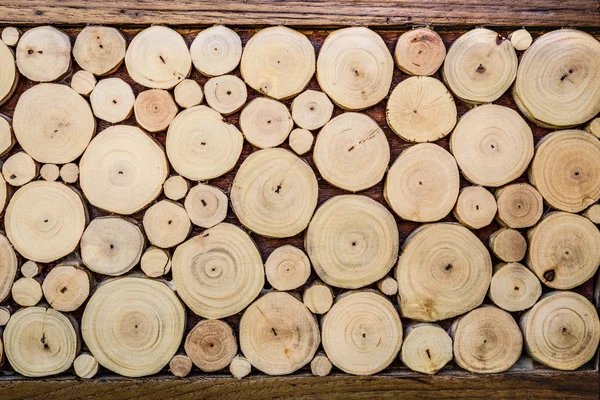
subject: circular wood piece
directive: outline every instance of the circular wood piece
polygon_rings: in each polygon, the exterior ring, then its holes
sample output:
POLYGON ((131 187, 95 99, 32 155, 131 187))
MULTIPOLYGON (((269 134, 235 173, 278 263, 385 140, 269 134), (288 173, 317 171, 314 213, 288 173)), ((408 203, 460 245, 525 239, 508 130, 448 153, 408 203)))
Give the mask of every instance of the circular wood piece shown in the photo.
POLYGON ((578 215, 562 212, 552 212, 543 217, 537 225, 528 231, 529 249, 526 260, 528 266, 546 286, 557 289, 570 289, 582 284, 594 276, 600 264, 600 233, 595 225, 587 219, 578 215))
POLYGON ((14 92, 18 82, 18 77, 19 77, 15 63, 15 58, 12 51, 4 42, 0 42, 0 104, 4 103, 14 92))
POLYGON ((55 181, 59 178, 60 174, 60 170, 58 166, 55 164, 45 164, 41 166, 40 171, 40 175, 44 180, 49 181, 55 181))
POLYGON ((454 358, 459 366, 471 372, 482 373, 496 373, 508 370, 520 357, 523 345, 523 339, 518 325, 510 314, 494 306, 486 306, 474 310, 457 320, 453 328, 454 350, 454 358))
POLYGON ((165 248, 173 247, 183 242, 191 231, 191 222, 186 211, 182 205, 176 202, 169 200, 161 200, 150 207, 145 213, 143 219, 144 230, 149 241, 154 245, 158 247, 165 248))
POLYGON ((8 46, 14 46, 17 44, 20 37, 21 36, 21 32, 17 28, 13 27, 6 27, 2 30, 2 34, 1 37, 3 42, 8 46))
POLYGON ((171 95, 168 91, 160 89, 151 89, 139 93, 134 104, 134 112, 137 123, 148 132, 160 132, 166 130, 171 122, 178 113, 178 109, 171 95))
POLYGON ((11 126, 9 117, 8 117, 0 113, 0 156, 4 156, 13 147, 16 142, 11 126))
POLYGON ((556 291, 548 293, 530 310, 522 316, 520 324, 525 341, 525 349, 530 356, 537 361, 552 368, 563 370, 574 370, 585 364, 595 356, 600 336, 600 324, 597 312, 592 304, 585 298, 577 293, 556 291))
POLYGON ((209 79, 204 86, 204 91, 207 103, 211 108, 224 115, 229 115, 238 111, 243 107, 247 99, 247 90, 246 85, 243 80, 234 75, 224 75, 209 79))
POLYGON ((8 238, 18 252, 24 257, 31 260, 41 262, 51 262, 71 253, 78 245, 87 221, 87 210, 79 194, 65 185, 57 182, 35 181, 20 188, 12 197, 6 210, 4 223, 8 238))
POLYGON ((257 91, 275 99, 285 99, 300 93, 308 84, 315 72, 315 51, 311 42, 304 34, 283 26, 276 26, 262 29, 251 38, 246 44, 241 58, 240 71, 245 82, 251 87, 257 91))
POLYGON ((79 174, 79 167, 74 163, 69 163, 64 165, 63 165, 60 170, 60 175, 63 181, 67 183, 74 183, 78 180, 79 174))
POLYGON ((198 105, 202 102, 203 98, 203 94, 202 90, 200 86, 196 81, 189 79, 185 79, 176 86, 174 90, 174 97, 176 102, 180 107, 185 108, 189 108, 198 105))
POLYGON ((377 286, 380 291, 384 294, 388 296, 392 296, 396 294, 398 290, 398 286, 397 282, 394 278, 390 277, 386 277, 381 280, 377 282, 377 286))
POLYGON ((495 193, 496 200, 498 205, 498 212, 497 219, 502 225, 517 229, 529 227, 535 225, 541 217, 544 210, 543 200, 541 194, 531 185, 524 183, 516 183, 500 188, 495 193))
POLYGON ((489 298, 499 307, 510 312, 521 311, 532 307, 537 301, 542 293, 541 283, 531 271, 521 264, 517 263, 503 263, 494 267, 494 271, 489 290, 489 298))
POLYGON ((256 151, 246 158, 238 170, 231 187, 230 196, 232 208, 242 224, 251 230, 263 236, 280 238, 293 236, 303 231, 307 226, 317 205, 318 191, 318 185, 314 172, 306 162, 287 150, 278 148, 256 151))
POLYGON ((429 322, 446 319, 468 312, 481 304, 486 294, 492 275, 492 264, 488 250, 473 233, 466 228, 454 223, 438 223, 422 226, 413 232, 405 242, 397 265, 396 278, 399 286, 400 308, 402 316, 416 320, 429 322))
POLYGON ((70 68, 71 64, 71 43, 69 37, 61 31, 51 26, 39 26, 26 31, 21 38, 16 48, 16 63, 20 73, 31 81, 38 82, 49 82, 57 80, 66 75, 70 68))
POLYGON ((114 213, 129 215, 141 210, 156 198, 162 192, 162 186, 168 175, 168 164, 163 149, 149 136, 136 126, 116 125, 104 130, 93 139, 80 160, 80 185, 88 201, 95 206, 114 213))
POLYGON ((568 212, 580 212, 600 199, 600 141, 591 134, 578 130, 566 130, 551 133, 547 135, 538 142, 535 153, 529 172, 529 180, 539 191, 545 200, 551 207, 568 212))
POLYGON ((406 141, 415 142, 431 142, 446 136, 455 126, 457 119, 457 112, 453 97, 442 83, 435 78, 418 76, 409 78, 399 83, 394 89, 389 97, 386 109, 386 115, 389 127, 398 135, 406 141))
POLYGON ((26 152, 38 162, 47 163, 63 164, 73 161, 83 153, 93 136, 96 126, 94 116, 88 102, 68 86, 56 84, 39 84, 25 91, 19 98, 13 115, 13 129, 19 143, 26 152))
POLYGON ((124 277, 111 280, 97 287, 87 304, 81 322, 82 336, 88 348, 102 366, 118 374, 129 377, 140 377, 158 373, 171 359, 179 347, 185 330, 186 320, 185 310, 178 298, 167 285, 159 281, 137 277, 124 277))
POLYGON ((241 133, 236 127, 225 122, 220 114, 206 106, 196 106, 179 113, 172 122, 168 130, 166 141, 166 152, 172 167, 181 175, 191 180, 201 181, 216 178, 230 171, 236 164, 241 154, 243 143, 243 137, 241 133))
POLYGON ((253 100, 245 106, 240 115, 240 127, 247 141, 254 146, 260 148, 276 147, 285 141, 294 125, 290 112, 284 104, 278 101, 264 97, 260 97, 253 100))
MULTIPOLYGON (((7 307, 0 307, 0 326, 3 327, 7 324, 10 319, 11 315, 11 312, 9 308, 7 307)), ((2 347, 1 344, 0 347, 2 347)))
POLYGON ((192 61, 186 42, 178 32, 168 27, 155 25, 147 28, 136 35, 130 43, 125 56, 125 62, 129 75, 134 81, 149 88, 166 89, 171 89, 188 77, 191 71, 192 61))
POLYGON ((103 76, 115 72, 121 65, 124 59, 126 51, 126 41, 123 35, 115 28, 103 26, 87 26, 78 33, 73 49, 73 56, 78 65, 84 70, 98 76, 103 76))
POLYGON ((320 342, 319 328, 316 319, 302 303, 292 296, 283 292, 271 292, 261 297, 247 308, 240 321, 239 331, 240 347, 244 355, 254 367, 269 375, 282 375, 289 374, 303 367, 313 359, 320 342))
POLYGON ((348 112, 335 117, 322 128, 317 137, 313 152, 313 160, 322 177, 332 185, 353 192, 359 191, 372 187, 381 181, 389 163, 390 155, 390 147, 384 132, 372 118, 364 114, 348 112))
POLYGON ((135 96, 130 85, 119 78, 109 78, 99 81, 90 95, 90 100, 94 114, 98 118, 114 124, 123 121, 131 116, 135 100, 135 96))
POLYGON ((332 367, 332 363, 326 355, 322 354, 317 354, 313 359, 310 364, 312 374, 315 376, 328 376, 331 371, 332 367))
POLYGON ((289 146, 295 153, 299 155, 304 155, 311 150, 314 139, 313 134, 309 131, 305 129, 296 128, 290 133, 289 138, 289 146))
POLYGON ((4 347, 9 363, 16 372, 27 377, 41 377, 59 374, 69 369, 74 361, 79 349, 79 342, 77 333, 70 319, 56 310, 43 307, 29 307, 17 311, 10 319, 4 331, 4 347))
POLYGON ((185 199, 184 206, 191 221, 195 225, 205 228, 211 228, 224 220, 227 214, 228 208, 228 197, 219 188, 204 184, 199 184, 190 190, 185 199))
POLYGON ((291 111, 294 122, 300 127, 307 130, 314 130, 322 127, 331 119, 334 107, 328 96, 322 92, 311 90, 307 90, 295 97, 291 104, 291 111))
POLYGON ((394 61, 383 39, 376 32, 364 27, 351 27, 333 31, 325 40, 320 50, 317 62, 317 79, 322 90, 340 107, 347 110, 361 110, 377 104, 387 96, 391 85, 394 66, 394 61))
POLYGON ((39 303, 42 298, 42 288, 40 284, 36 279, 30 278, 20 278, 12 284, 11 294, 14 302, 23 307, 29 307, 34 306, 39 303))
POLYGON ((135 224, 121 217, 108 216, 96 218, 88 225, 81 239, 81 255, 83 263, 92 271, 103 275, 116 276, 121 275, 129 271, 139 262, 145 243, 145 238, 140 228, 135 224))
POLYGON ((477 28, 467 32, 454 41, 447 54, 442 71, 442 75, 447 85, 455 96, 468 103, 478 104, 483 103, 490 103, 498 99, 512 84, 517 73, 517 56, 512 43, 493 31, 483 28, 477 28))
POLYGON ((85 379, 90 379, 94 377, 98 373, 99 367, 98 361, 91 355, 87 353, 81 353, 74 361, 73 366, 75 374, 80 378, 85 379))
POLYGON ((4 301, 7 298, 11 291, 12 286, 18 272, 18 261, 17 256, 10 242, 4 235, 0 234, 0 302, 4 301))
POLYGON ((181 199, 185 197, 188 192, 190 188, 189 182, 182 177, 178 175, 173 175, 168 178, 165 182, 163 186, 163 191, 166 197, 172 200, 176 201, 181 199))
POLYGON ((368 291, 360 291, 347 293, 339 297, 331 309, 322 319, 322 341, 323 347, 332 364, 346 373, 357 375, 370 375, 378 372, 389 366, 398 354, 402 341, 402 324, 396 310, 390 301, 380 294, 368 291))
POLYGON ((229 367, 230 373, 237 379, 241 379, 248 375, 251 371, 252 366, 246 358, 242 356, 236 356, 232 361, 229 367))
POLYGON ((172 257, 172 267, 173 279, 179 296, 194 313, 208 319, 214 319, 223 318, 240 312, 258 296, 264 285, 264 268, 258 249, 248 234, 236 226, 226 223, 222 223, 190 239, 177 247, 172 257))
POLYGON ((42 269, 42 267, 33 261, 29 260, 22 264, 21 269, 21 273, 24 277, 29 278, 33 278, 38 275, 39 275, 42 269))
POLYGON ((404 72, 411 75, 426 76, 433 75, 439 68, 442 64, 446 56, 446 48, 440 36, 434 30, 427 28, 417 28, 403 33, 399 38, 394 51, 394 56, 397 66, 404 72))
POLYGON ((173 357, 169 363, 169 371, 175 376, 179 378, 186 377, 192 371, 193 364, 190 358, 187 355, 179 354, 173 357))
POLYGON ((84 70, 80 70, 75 73, 72 77, 70 87, 76 92, 84 96, 89 96, 95 87, 97 83, 96 77, 90 72, 84 70))
POLYGON ((600 204, 596 203, 589 207, 583 214, 583 215, 591 221, 596 224, 600 224, 600 204))
POLYGON ((42 287, 44 297, 51 307, 59 311, 66 312, 72 312, 79 308, 89 296, 92 285, 90 274, 86 270, 74 265, 58 265, 51 270, 44 279, 42 287))
POLYGON ((459 194, 459 171, 453 156, 437 144, 422 143, 411 147, 403 151, 390 168, 385 181, 384 192, 384 197, 394 212, 407 221, 427 222, 436 221, 445 217, 453 209, 459 194))
POLYGON ((527 50, 531 45, 533 41, 531 34, 527 30, 523 28, 515 31, 508 35, 508 39, 510 40, 515 50, 522 51, 527 50))
POLYGON ((316 281, 305 290, 303 294, 303 302, 312 313, 317 314, 324 314, 329 311, 329 310, 333 304, 333 293, 330 287, 320 282, 316 281))
POLYGON ((467 186, 460 190, 457 202, 453 210, 453 214, 460 223, 472 229, 480 229, 490 224, 493 220, 498 208, 494 196, 487 190, 480 186, 467 186))
POLYGON ((147 249, 141 257, 140 264, 142 270, 148 277, 155 278, 165 275, 171 270, 171 263, 170 254, 168 250, 163 249, 152 246, 147 249))
POLYGON ((236 355, 238 350, 237 342, 232 329, 227 323, 219 320, 204 320, 200 322, 189 332, 185 341, 185 352, 196 366, 205 372, 213 372, 221 370, 228 366, 236 355))
POLYGON ((305 246, 315 271, 324 282, 333 286, 352 289, 362 287, 375 282, 386 275, 397 261, 399 246, 399 237, 397 225, 392 214, 381 204, 370 198, 358 195, 340 195, 327 200, 316 212, 308 228, 305 238, 305 246))
POLYGON ((409 368, 414 371, 429 374, 435 374, 453 359, 453 347, 452 340, 448 333, 438 325, 426 323, 418 323, 407 326, 407 332, 405 336, 400 357, 403 363, 409 368))
POLYGON ((269 256, 265 263, 265 270, 267 280, 272 287, 280 291, 292 290, 300 287, 305 284, 309 277, 311 272, 310 261, 304 252, 296 247, 289 245, 285 245, 275 249, 269 256))
POLYGON ((519 231, 507 228, 502 228, 490 235, 489 242, 489 246, 494 255, 501 260, 509 263, 521 261, 525 256, 527 248, 527 241, 519 231))
POLYGON ((222 25, 216 25, 199 32, 189 48, 194 66, 201 73, 209 77, 223 75, 233 71, 238 65, 242 56, 242 43, 238 34, 231 29, 222 25))
POLYGON ((597 117, 590 121, 584 128, 586 131, 591 133, 595 136, 599 138, 600 138, 600 117, 597 117))
POLYGON ((38 164, 26 153, 22 151, 10 156, 2 165, 2 174, 6 182, 13 186, 21 186, 26 184, 38 176, 38 164))
POLYGON ((553 128, 574 126, 586 122, 600 112, 600 65, 597 61, 600 57, 600 44, 597 39, 585 32, 569 29, 560 29, 545 34, 538 38, 522 56, 512 94, 519 109, 533 122, 540 126, 553 128))

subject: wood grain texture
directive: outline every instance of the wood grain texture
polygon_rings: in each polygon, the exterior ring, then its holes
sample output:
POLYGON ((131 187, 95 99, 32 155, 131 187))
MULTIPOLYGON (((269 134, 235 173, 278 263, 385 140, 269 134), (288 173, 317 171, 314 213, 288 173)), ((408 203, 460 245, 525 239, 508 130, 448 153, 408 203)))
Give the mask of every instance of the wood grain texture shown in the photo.
POLYGON ((311 27, 354 25, 389 26, 403 26, 415 24, 430 24, 440 26, 470 26, 477 25, 500 26, 565 26, 594 27, 600 25, 600 3, 596 0, 430 0, 426 1, 416 0, 393 1, 387 0, 368 1, 320 0, 307 2, 297 1, 241 0, 226 2, 214 0, 143 1, 129 0, 91 0, 87 1, 59 0, 4 1, 0 6, 0 23, 21 24, 120 24, 125 25, 162 24, 195 26, 217 24, 240 25, 284 25, 311 27))

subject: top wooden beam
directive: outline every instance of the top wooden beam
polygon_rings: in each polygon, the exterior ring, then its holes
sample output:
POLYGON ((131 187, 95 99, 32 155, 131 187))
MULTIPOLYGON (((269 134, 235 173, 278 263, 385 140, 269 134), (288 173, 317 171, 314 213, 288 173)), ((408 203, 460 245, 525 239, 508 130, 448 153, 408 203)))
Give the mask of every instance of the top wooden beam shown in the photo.
POLYGON ((363 25, 385 27, 394 27, 427 24, 435 26, 531 26, 600 27, 600 0, 406 0, 402 1, 380 0, 315 0, 311 1, 265 0, 238 0, 234 1, 212 0, 164 0, 160 1, 116 0, 23 0, 17 1, 5 0, 0 3, 0 24, 46 24, 79 25, 86 24, 133 25, 166 24, 180 26, 201 26, 215 24, 222 24, 243 26, 284 24, 290 26, 321 27, 363 25))

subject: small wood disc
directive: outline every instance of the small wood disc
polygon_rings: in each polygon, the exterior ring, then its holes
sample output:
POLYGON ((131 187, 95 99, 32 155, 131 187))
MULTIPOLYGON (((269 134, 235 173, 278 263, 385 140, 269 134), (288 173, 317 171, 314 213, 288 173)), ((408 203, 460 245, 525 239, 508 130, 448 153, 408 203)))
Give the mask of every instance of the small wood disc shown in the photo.
POLYGON ((448 333, 438 325, 426 323, 416 323, 407 327, 407 332, 405 336, 400 357, 403 363, 409 368, 414 371, 429 374, 435 374, 453 359, 453 347, 452 340, 448 333))
POLYGON ((119 78, 107 78, 98 82, 90 96, 90 100, 94 114, 98 118, 114 124, 125 120, 131 115, 135 101, 135 96, 130 85, 119 78))
POLYGON ((91 355, 87 353, 81 353, 74 361, 73 366, 75 374, 80 378, 85 379, 91 379, 97 374, 99 369, 99 365, 96 359, 91 355))
POLYGON ((494 255, 499 258, 499 259, 509 263, 521 261, 525 256, 527 248, 527 241, 519 231, 507 228, 502 228, 490 235, 489 242, 489 246, 494 255))
POLYGON ((190 188, 189 182, 184 178, 178 175, 173 175, 168 178, 165 182, 163 186, 163 191, 166 197, 172 200, 176 201, 181 199, 185 197, 188 192, 190 188))
MULTIPOLYGON (((0 326, 3 327, 7 324, 10 319, 11 315, 11 311, 9 307, 0 307, 0 326)), ((1 348, 3 346, 1 345, 0 345, 1 348)))
POLYGON ((6 210, 4 223, 8 238, 18 252, 25 258, 40 262, 50 262, 58 259, 72 252, 78 245, 87 221, 87 210, 79 194, 62 183, 41 181, 34 181, 20 188, 12 197, 6 210))
POLYGON ((503 93, 507 91, 515 79, 517 72, 517 56, 512 43, 493 31, 483 28, 477 28, 467 32, 455 40, 448 51, 442 71, 442 75, 449 88, 457 97, 466 102, 475 104, 490 103, 498 99, 503 93))
POLYGON ((525 341, 525 349, 530 356, 537 361, 552 368, 563 370, 575 370, 586 363, 594 357, 600 337, 600 324, 597 312, 592 304, 585 298, 578 293, 557 291, 548 293, 530 310, 522 316, 520 323, 525 341))
POLYGON ((228 366, 236 355, 238 350, 237 342, 232 329, 227 323, 219 320, 204 320, 200 322, 189 332, 185 341, 185 352, 196 366, 205 372, 213 372, 221 370, 228 366))
POLYGON ((214 319, 223 318, 240 312, 258 296, 264 285, 264 268, 258 249, 248 234, 236 226, 226 223, 222 223, 190 239, 177 247, 172 257, 172 267, 173 279, 179 296, 194 313, 208 319, 214 319))
POLYGON ((317 354, 310 363, 311 371, 314 376, 328 376, 331 371, 333 366, 331 362, 327 356, 323 353, 321 354, 317 354))
POLYGON ((587 121, 600 112, 600 65, 597 61, 600 57, 600 42, 590 34, 572 29, 559 29, 545 34, 538 38, 522 56, 512 94, 518 107, 532 122, 544 127, 554 128, 575 126, 587 121))
POLYGON ((111 212, 128 215, 137 212, 146 206, 162 192, 162 186, 168 175, 168 164, 163 149, 149 136, 136 126, 116 125, 104 130, 93 139, 80 160, 80 185, 88 201, 95 206, 111 212))
POLYGON ((543 217, 537 225, 528 231, 529 249, 526 260, 528 266, 546 286, 557 289, 570 289, 582 284, 594 276, 600 264, 600 232, 596 226, 586 218, 577 215, 564 212, 552 212, 543 217))
POLYGON ((393 216, 383 205, 368 197, 357 195, 340 195, 327 200, 316 212, 308 228, 305 238, 305 247, 315 271, 324 282, 333 286, 352 289, 362 287, 375 282, 385 276, 393 266, 398 257, 399 243, 398 229, 393 216))
POLYGON ((308 84, 315 72, 315 51, 311 42, 304 34, 283 26, 275 26, 263 29, 254 35, 246 44, 241 58, 240 71, 245 82, 251 87, 257 91, 275 99, 285 99, 300 93, 308 84))
POLYGON ((227 214, 228 208, 228 197, 219 188, 212 186, 203 184, 199 184, 190 190, 184 202, 184 206, 190 219, 193 224, 205 228, 211 228, 224 220, 227 214))
POLYGON ((39 265, 33 261, 29 260, 22 264, 21 269, 21 273, 24 277, 29 278, 34 278, 34 277, 39 275, 43 267, 39 265))
POLYGON ((324 350, 333 364, 346 373, 357 375, 370 375, 378 372, 389 366, 398 354, 402 341, 402 324, 396 310, 390 301, 380 294, 368 291, 348 292, 339 297, 331 309, 322 319, 322 342, 324 350))
POLYGON ((0 156, 4 156, 13 147, 16 142, 12 129, 10 122, 10 118, 0 113, 0 156))
POLYGON ((81 322, 82 336, 88 348, 102 366, 118 374, 129 377, 140 377, 157 373, 171 360, 179 347, 185 330, 186 318, 184 307, 170 288, 162 282, 145 278, 133 277, 126 277, 110 280, 97 287, 87 304, 81 322))
POLYGON ((147 249, 141 257, 140 264, 142 270, 148 277, 155 278, 165 275, 171 270, 171 263, 170 254, 168 250, 163 249, 152 246, 147 249))
POLYGON ((370 188, 382 180, 389 163, 390 155, 390 147, 384 132, 373 119, 365 114, 348 112, 335 117, 322 128, 317 137, 313 152, 313 160, 322 177, 332 185, 350 191, 354 192, 370 188))
POLYGON ((388 276, 384 278, 377 282, 377 288, 384 294, 388 296, 392 296, 396 294, 398 290, 398 286, 397 281, 393 278, 388 276))
POLYGON ((23 307, 29 307, 34 306, 40 302, 43 296, 41 284, 35 278, 21 278, 14 282, 11 290, 11 294, 14 302, 23 307))
POLYGON ((224 115, 229 115, 240 110, 246 102, 247 98, 247 90, 246 85, 243 80, 234 75, 224 75, 209 79, 204 86, 204 93, 206 97, 207 104, 216 111, 224 115))
POLYGON ((386 114, 388 124, 394 132, 406 141, 415 142, 432 142, 445 136, 454 128, 457 118, 457 112, 453 97, 439 80, 429 77, 411 77, 399 83, 392 92, 387 103, 386 114))
POLYGON ((191 223, 187 213, 182 205, 176 202, 169 200, 161 200, 150 207, 145 213, 143 219, 144 230, 150 242, 157 247, 166 248, 174 247, 184 241, 191 230, 191 223))
POLYGON ((185 79, 176 86, 174 90, 174 96, 175 100, 179 106, 185 109, 198 105, 202 102, 203 98, 203 94, 202 90, 200 86, 196 81, 189 79, 185 79))
POLYGON ((224 122, 220 114, 206 106, 195 106, 187 109, 176 116, 169 127, 166 140, 166 152, 172 167, 181 175, 189 179, 198 181, 216 178, 230 171, 236 164, 241 154, 243 143, 243 137, 241 133, 235 126, 224 122))
POLYGON ((584 128, 584 130, 590 133, 599 138, 600 138, 600 117, 596 117, 587 124, 584 128))
POLYGON ((600 224, 600 204, 596 203, 589 207, 589 208, 582 214, 591 221, 596 224, 600 224))
POLYGON ((40 171, 40 175, 44 180, 49 181, 55 181, 59 178, 60 174, 60 170, 58 166, 55 164, 45 164, 41 166, 40 171))
POLYGON ((209 77, 223 75, 233 71, 238 65, 242 56, 242 43, 238 34, 231 29, 222 25, 216 25, 199 32, 190 47, 190 51, 194 67, 201 73, 209 77))
POLYGON ((169 363, 169 371, 175 376, 179 378, 186 377, 192 371, 193 364, 190 358, 187 355, 179 354, 173 357, 169 363))
POLYGON ((489 290, 489 298, 499 307, 510 312, 521 311, 532 307, 537 301, 542 293, 542 288, 540 282, 537 278, 531 271, 521 264, 517 263, 503 263, 494 267, 494 271, 489 290))
POLYGON ((516 111, 507 107, 491 104, 479 106, 467 112, 459 121, 450 138, 450 149, 466 179, 475 184, 486 186, 497 187, 513 181, 525 172, 534 154, 534 148, 533 135, 530 127, 516 111))
POLYGON ((71 43, 69 37, 61 31, 51 26, 40 26, 31 29, 25 32, 19 42, 16 48, 16 62, 20 73, 30 80, 36 82, 49 82, 57 80, 66 75, 70 68, 71 64, 71 43))
POLYGON ((236 356, 232 361, 229 367, 229 370, 235 379, 241 379, 250 374, 252 366, 246 358, 242 356, 236 356))
POLYGON ((387 175, 384 188, 384 197, 395 213, 405 220, 424 222, 436 221, 445 217, 453 209, 459 194, 459 172, 455 161, 451 154, 436 144, 423 143, 410 147, 403 151, 390 168, 387 175))
POLYGON ((51 307, 59 311, 66 312, 71 312, 76 310, 83 304, 90 294, 90 290, 92 286, 90 275, 86 270, 74 265, 58 265, 51 270, 44 279, 42 287, 44 297, 51 307))
POLYGON ((520 357, 523 345, 523 339, 518 325, 510 314, 494 306, 486 306, 474 310, 457 320, 453 328, 454 350, 454 358, 459 366, 471 372, 482 373, 496 373, 508 370, 520 357))
POLYGON ((96 124, 90 106, 84 98, 66 85, 54 84, 39 84, 25 91, 19 98, 13 115, 13 129, 19 143, 26 152, 38 162, 47 163, 63 164, 73 161, 83 153, 95 132, 96 124))
POLYGON ((416 320, 429 322, 450 318, 467 312, 480 305, 485 297, 492 275, 492 264, 488 250, 474 234, 466 228, 458 224, 448 223, 436 223, 438 224, 423 225, 412 233, 405 242, 397 265, 396 278, 399 286, 400 308, 402 316, 416 320))
POLYGON ((251 230, 263 236, 280 238, 293 236, 304 230, 307 226, 317 205, 318 191, 318 184, 314 172, 306 162, 287 150, 278 148, 256 151, 246 158, 238 170, 231 187, 230 196, 232 208, 241 223, 251 230))
POLYGON ((303 302, 312 313, 317 314, 324 314, 330 309, 333 304, 333 293, 330 287, 318 281, 315 282, 304 291, 303 296, 303 302))
POLYGON ((69 318, 57 311, 50 308, 40 307, 31 307, 18 310, 10 319, 3 334, 5 352, 12 368, 20 374, 29 377, 41 377, 55 375, 64 372, 70 368, 79 350, 79 339, 73 324, 69 318))
POLYGON ((74 163, 69 163, 64 165, 63 165, 60 170, 60 176, 63 181, 67 183, 74 183, 78 180, 79 174, 79 167, 74 163))
POLYGON ((446 49, 440 36, 434 30, 427 28, 417 28, 403 33, 399 38, 395 48, 394 56, 397 66, 404 72, 411 75, 426 76, 433 75, 439 68, 442 64, 446 56, 446 49))
POLYGON ((6 182, 13 186, 21 186, 33 180, 38 174, 38 164, 26 153, 22 151, 10 156, 2 165, 2 174, 6 182))
POLYGON ((190 75, 192 63, 191 58, 186 42, 179 33, 168 27, 155 25, 145 29, 136 35, 130 43, 125 56, 125 63, 129 74, 133 80, 142 85, 150 88, 165 89, 171 89, 190 75))
POLYGON ((4 42, 0 42, 0 105, 6 101, 14 92, 18 82, 18 77, 19 77, 15 63, 15 58, 12 51, 4 42))
POLYGON ((387 96, 391 85, 394 66, 394 61, 383 39, 376 32, 364 27, 351 27, 334 31, 327 37, 320 50, 317 62, 317 79, 322 90, 340 107, 347 110, 361 110, 377 104, 387 96))
POLYGON ((508 38, 511 42, 515 50, 522 51, 527 50, 531 45, 533 41, 531 34, 525 29, 520 29, 515 31, 508 35, 508 38))
POLYGON ((498 209, 497 219, 502 225, 517 229, 530 227, 536 224, 541 217, 544 210, 543 200, 541 195, 535 188, 528 184, 524 183, 516 183, 500 188, 495 193, 498 209))
POLYGON ((126 51, 126 41, 123 35, 115 28, 103 26, 86 26, 77 36, 73 49, 73 55, 78 65, 84 70, 98 76, 104 76, 116 71, 120 66, 124 59, 126 51))
POLYGON ((88 225, 81 239, 81 255, 83 263, 92 271, 100 274, 114 276, 122 275, 130 270, 139 262, 145 243, 145 238, 139 227, 130 221, 120 217, 107 216, 96 218, 88 225))
POLYGON ((307 130, 314 130, 322 127, 331 119, 334 107, 328 96, 322 92, 311 90, 307 90, 295 97, 291 104, 291 111, 294 122, 300 127, 307 130))
POLYGON ((152 132, 160 132, 166 130, 171 122, 177 114, 178 109, 171 95, 168 91, 160 89, 152 89, 141 92, 135 100, 134 107, 135 118, 138 124, 147 131, 152 132))
POLYGON ((272 287, 280 291, 283 291, 296 289, 305 284, 309 277, 311 272, 310 262, 306 254, 301 250, 296 247, 289 245, 284 245, 276 249, 270 254, 265 263, 265 270, 267 280, 272 287))
POLYGON ((313 134, 309 131, 305 129, 296 128, 290 133, 289 138, 289 146, 295 153, 299 155, 303 155, 307 153, 312 147, 313 142, 314 138, 313 134))
POLYGON ((453 210, 454 215, 459 222, 472 229, 480 229, 490 224, 493 220, 498 208, 494 196, 487 190, 480 186, 467 186, 460 190, 457 202, 453 210))
POLYGON ((529 180, 539 191, 545 200, 551 207, 568 212, 580 212, 600 199, 600 141, 591 134, 578 130, 566 130, 548 134, 538 142, 535 153, 529 172, 529 180))
POLYGON ((5 300, 11 292, 11 288, 18 272, 18 261, 17 256, 10 242, 4 235, 0 234, 0 302, 5 300))
POLYGON ((17 28, 13 27, 6 27, 2 30, 2 34, 1 37, 3 42, 8 46, 14 46, 17 44, 20 37, 21 36, 21 32, 17 28))
POLYGON ((89 96, 95 87, 97 83, 96 77, 90 72, 84 70, 80 70, 75 73, 72 77, 70 87, 76 92, 84 96, 89 96))
POLYGON ((240 347, 244 355, 254 367, 269 375, 282 375, 289 374, 303 367, 313 359, 320 342, 319 328, 316 319, 302 303, 292 296, 283 292, 271 292, 261 297, 247 308, 240 321, 239 331, 240 347))
POLYGON ((289 111, 285 105, 278 101, 264 97, 259 97, 248 103, 241 113, 240 118, 240 127, 247 141, 254 146, 260 148, 276 147, 285 141, 293 127, 293 121, 289 111))

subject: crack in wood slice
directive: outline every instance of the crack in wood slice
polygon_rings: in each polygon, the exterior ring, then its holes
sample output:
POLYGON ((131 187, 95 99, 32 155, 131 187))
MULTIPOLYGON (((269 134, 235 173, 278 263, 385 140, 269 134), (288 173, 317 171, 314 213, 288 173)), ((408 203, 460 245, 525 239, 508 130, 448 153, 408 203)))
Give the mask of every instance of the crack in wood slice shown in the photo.
POLYGON ((25 32, 19 41, 16 50, 16 63, 20 73, 31 81, 38 82, 50 82, 58 80, 67 74, 71 66, 71 44, 69 36, 63 32, 51 26, 39 26, 31 29, 25 32))
POLYGON ((234 70, 238 65, 242 56, 242 43, 241 39, 237 33, 228 27, 221 25, 217 25, 199 32, 190 47, 191 57, 195 68, 201 73, 209 77, 224 75, 234 70))
POLYGON ((435 374, 453 359, 453 347, 452 340, 448 333, 437 324, 421 323, 414 323, 407 326, 400 356, 403 363, 409 368, 414 371, 429 374, 435 374))
POLYGON ((446 56, 446 48, 440 36, 433 30, 429 28, 415 28, 400 35, 395 48, 394 55, 397 66, 404 72, 410 75, 426 76, 433 75, 439 68, 442 64, 446 56))
POLYGON ((167 250, 152 246, 147 249, 141 257, 140 264, 142 270, 149 278, 156 278, 165 275, 171 271, 171 261, 170 252, 167 250))
POLYGON ((204 320, 200 322, 189 332, 185 341, 185 351, 195 365, 204 372, 213 372, 221 370, 229 366, 231 362, 238 352, 238 345, 232 329, 226 322, 218 320, 204 320))
POLYGON ((104 76, 115 72, 121 65, 125 57, 126 49, 126 41, 122 33, 118 30, 114 28, 105 26, 85 26, 77 36, 73 49, 73 56, 78 65, 84 70, 97 76, 104 76))

